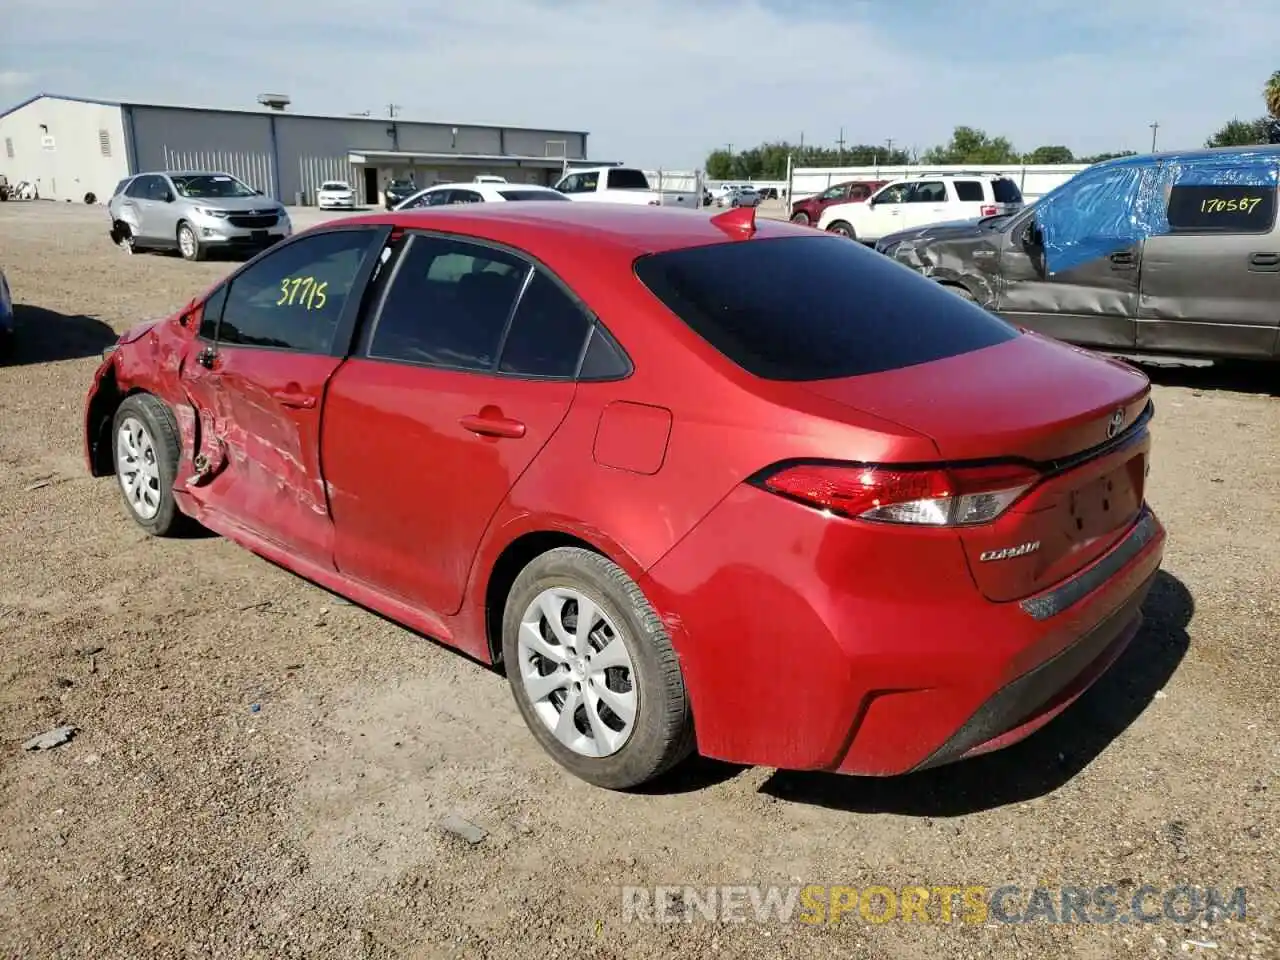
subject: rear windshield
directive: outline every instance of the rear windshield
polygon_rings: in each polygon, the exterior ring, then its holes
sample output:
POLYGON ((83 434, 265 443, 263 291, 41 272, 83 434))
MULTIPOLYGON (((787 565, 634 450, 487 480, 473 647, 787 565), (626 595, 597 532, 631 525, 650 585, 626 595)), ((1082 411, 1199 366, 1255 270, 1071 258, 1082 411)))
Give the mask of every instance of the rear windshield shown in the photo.
POLYGON ((568 197, 554 190, 520 190, 499 190, 498 192, 506 201, 560 201, 571 202, 568 197))
POLYGON ((637 169, 618 168, 609 170, 607 177, 607 188, 612 189, 630 189, 649 190, 649 185, 644 173, 637 169))
POLYGON ((992 181, 994 202, 999 203, 1023 203, 1023 197, 1017 185, 1011 179, 1002 178, 992 181))
POLYGON ((751 374, 771 380, 804 381, 864 375, 926 363, 992 346, 1019 336, 1015 327, 898 263, 842 237, 823 235, 728 242, 647 255, 636 261, 635 274, 669 309, 719 352, 751 374))

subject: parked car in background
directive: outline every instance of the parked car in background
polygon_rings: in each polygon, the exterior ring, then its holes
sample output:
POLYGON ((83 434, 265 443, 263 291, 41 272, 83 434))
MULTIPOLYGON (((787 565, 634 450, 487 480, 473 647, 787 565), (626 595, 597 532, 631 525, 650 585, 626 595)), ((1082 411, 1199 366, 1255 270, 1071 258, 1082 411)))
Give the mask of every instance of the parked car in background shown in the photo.
POLYGON ((413 180, 405 179, 391 179, 384 188, 383 195, 385 208, 389 211, 408 197, 414 194, 420 189, 413 180))
POLYGON ((940 222, 967 220, 1017 211, 1025 205, 1017 183, 1006 177, 990 174, 919 176, 892 181, 860 202, 836 202, 823 209, 818 221, 818 228, 872 244, 887 234, 940 222))
POLYGON ((503 177, 495 175, 481 174, 483 175, 477 175, 473 180, 474 183, 497 183, 502 184, 509 183, 507 179, 503 177))
POLYGON ((422 207, 441 206, 464 203, 540 201, 567 202, 569 198, 554 189, 528 184, 511 184, 505 181, 491 182, 447 183, 437 184, 417 192, 397 205, 396 210, 408 210, 422 207))
POLYGON ((800 224, 816 224, 827 207, 837 203, 859 203, 865 201, 872 193, 885 185, 889 181, 881 180, 854 180, 833 185, 820 193, 794 201, 791 206, 790 220, 800 224))
POLYGON ((576 170, 566 175, 555 185, 555 189, 575 201, 598 202, 614 202, 639 205, 668 205, 695 208, 699 207, 699 198, 695 192, 661 191, 653 189, 643 171, 635 168, 619 167, 600 167, 576 170))
POLYGON ((735 184, 725 190, 716 200, 717 206, 734 208, 739 207, 756 207, 760 202, 760 197, 754 186, 735 184))
MULTIPOLYGON (((624 204, 468 204, 329 221, 267 252, 173 314, 126 331, 95 372, 84 404, 84 453, 93 476, 115 476, 126 512, 148 535, 176 535, 190 519, 368 608, 504 669, 521 716, 544 751, 577 776, 607 788, 630 788, 667 771, 693 750, 730 762, 881 776, 933 767, 1016 743, 1061 714, 1120 657, 1142 624, 1141 607, 1160 566, 1165 532, 1144 499, 1151 447, 1149 381, 1136 369, 1019 329, 858 244, 741 209, 705 216, 624 204)), ((1067 725, 1096 722, 1088 710, 1067 725)))
POLYGON ((0 267, 0 356, 4 356, 12 349, 15 330, 14 325, 14 311, 12 297, 4 271, 0 267))
POLYGON ((1018 213, 886 236, 877 249, 1012 322, 1074 344, 1121 355, 1280 360, 1280 227, 1277 223, 1277 182, 1280 178, 1280 146, 1251 146, 1121 158, 1093 165, 1018 213))
POLYGON ((761 201, 768 200, 778 200, 778 188, 771 186, 767 186, 756 189, 761 201))
POLYGON ((166 171, 136 174, 119 182, 107 206, 112 241, 129 253, 147 250, 178 250, 186 260, 205 260, 211 251, 257 252, 291 235, 292 225, 285 207, 228 173, 212 171, 166 171))
POLYGON ((317 192, 317 206, 321 209, 330 209, 353 208, 355 204, 355 195, 351 185, 344 181, 324 181, 317 192))

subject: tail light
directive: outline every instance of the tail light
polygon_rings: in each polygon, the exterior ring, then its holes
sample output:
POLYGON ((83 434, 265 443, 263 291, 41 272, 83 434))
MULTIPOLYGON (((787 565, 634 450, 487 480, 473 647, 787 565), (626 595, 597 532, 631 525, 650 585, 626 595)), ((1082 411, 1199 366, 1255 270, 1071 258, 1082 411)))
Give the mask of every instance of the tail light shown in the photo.
POLYGON ((966 526, 990 522, 1001 515, 1039 481, 1041 474, 1033 468, 1015 464, 906 468, 893 466, 832 463, 786 465, 752 479, 755 484, 771 492, 836 515, 868 521, 941 527, 966 526))
POLYGON ((998 207, 995 205, 983 205, 981 208, 981 216, 994 216, 998 214, 998 207))

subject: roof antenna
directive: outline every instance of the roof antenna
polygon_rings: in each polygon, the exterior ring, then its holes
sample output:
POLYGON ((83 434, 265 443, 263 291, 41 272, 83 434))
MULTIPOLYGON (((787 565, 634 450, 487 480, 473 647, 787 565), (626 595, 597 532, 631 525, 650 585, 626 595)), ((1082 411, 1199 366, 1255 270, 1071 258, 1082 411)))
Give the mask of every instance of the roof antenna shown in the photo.
POLYGON ((731 208, 711 217, 711 222, 720 229, 731 236, 738 239, 746 239, 752 236, 756 231, 756 206, 740 206, 731 208))

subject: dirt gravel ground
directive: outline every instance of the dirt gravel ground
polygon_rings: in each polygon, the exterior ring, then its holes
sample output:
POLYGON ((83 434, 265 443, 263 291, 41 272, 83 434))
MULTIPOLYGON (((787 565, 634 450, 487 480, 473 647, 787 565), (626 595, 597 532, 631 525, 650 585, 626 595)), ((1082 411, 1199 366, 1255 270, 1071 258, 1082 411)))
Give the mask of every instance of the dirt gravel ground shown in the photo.
POLYGON ((81 461, 81 402, 101 348, 135 320, 171 311, 234 266, 159 255, 127 257, 109 245, 102 207, 0 203, 0 259, 19 305, 19 352, 0 372, 0 955, 7 957, 177 958, 694 957, 1091 958, 1280 956, 1277 904, 1280 772, 1280 408, 1275 371, 1152 373, 1158 410, 1150 498, 1171 532, 1166 563, 1139 640, 1102 682, 1046 730, 1007 752, 890 782, 690 763, 655 789, 629 796, 596 790, 559 771, 524 729, 501 676, 335 597, 216 537, 167 542, 145 538, 124 513, 114 481, 89 479, 81 461), (707 921, 686 896, 664 923, 624 918, 622 886, 682 885, 1020 886, 1015 914, 1035 885, 1117 885, 1122 908, 1141 885, 1246 888, 1246 920, 1096 924, 1033 922, 868 922, 855 909, 838 924, 707 921), (25 753, 26 739, 63 723, 80 728, 69 744, 25 753), (449 813, 484 827, 488 836, 472 846, 436 826, 449 813))

